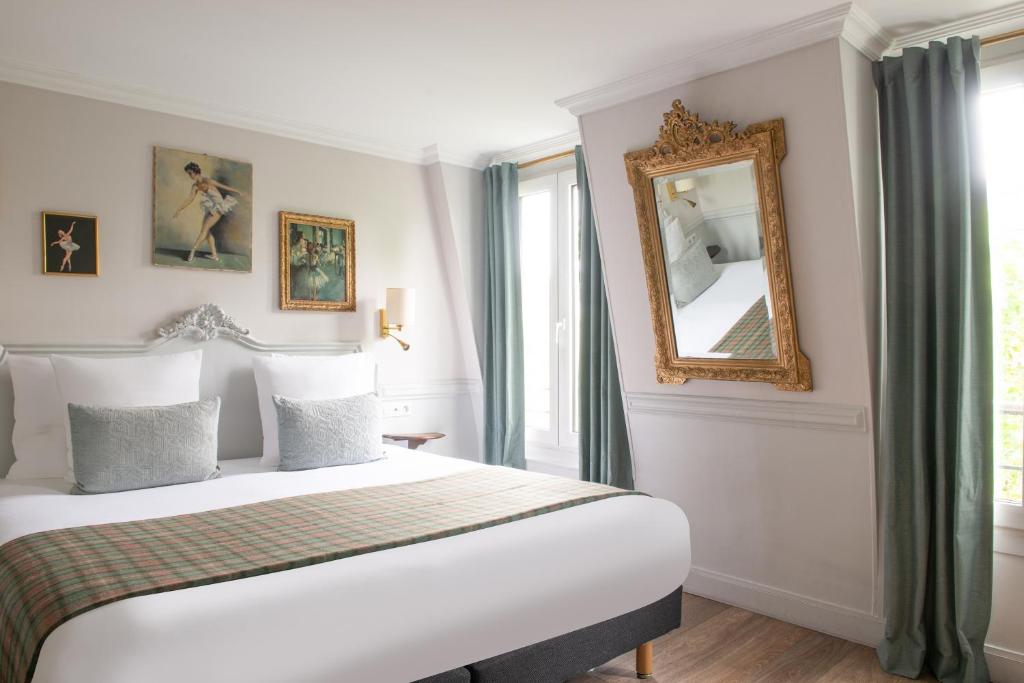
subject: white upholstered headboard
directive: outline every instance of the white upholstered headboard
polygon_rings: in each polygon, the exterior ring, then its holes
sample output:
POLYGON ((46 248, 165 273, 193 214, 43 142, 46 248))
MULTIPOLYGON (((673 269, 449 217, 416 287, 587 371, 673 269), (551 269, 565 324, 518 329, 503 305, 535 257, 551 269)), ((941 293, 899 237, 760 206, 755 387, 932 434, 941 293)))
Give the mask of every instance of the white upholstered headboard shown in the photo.
POLYGON ((202 397, 220 396, 222 400, 219 434, 219 454, 221 459, 259 456, 262 451, 262 437, 252 365, 252 356, 274 352, 291 354, 332 355, 361 351, 359 343, 343 342, 275 344, 258 341, 217 305, 206 304, 184 314, 165 327, 159 328, 151 341, 136 344, 70 345, 25 344, 0 347, 0 476, 4 476, 14 461, 11 437, 13 425, 13 389, 6 361, 7 354, 51 355, 57 354, 93 357, 159 354, 201 348, 204 354, 201 381, 202 397))

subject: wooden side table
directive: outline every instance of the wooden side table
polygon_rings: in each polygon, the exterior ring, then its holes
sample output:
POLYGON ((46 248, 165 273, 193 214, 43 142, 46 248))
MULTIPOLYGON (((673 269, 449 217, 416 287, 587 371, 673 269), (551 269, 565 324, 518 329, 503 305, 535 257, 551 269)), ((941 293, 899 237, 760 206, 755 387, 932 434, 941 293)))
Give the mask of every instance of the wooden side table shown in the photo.
POLYGON ((407 448, 414 450, 429 441, 445 438, 445 434, 437 432, 427 432, 425 433, 406 433, 382 434, 383 438, 395 441, 403 441, 407 442, 407 448))

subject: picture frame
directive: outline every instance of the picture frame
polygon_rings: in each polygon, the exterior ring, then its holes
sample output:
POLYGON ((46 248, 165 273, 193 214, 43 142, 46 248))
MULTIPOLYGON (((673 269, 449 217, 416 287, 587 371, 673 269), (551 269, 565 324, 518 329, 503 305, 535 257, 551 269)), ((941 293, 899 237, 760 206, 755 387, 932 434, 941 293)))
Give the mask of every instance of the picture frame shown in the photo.
POLYGON ((98 277, 100 273, 99 240, 99 224, 98 217, 90 214, 49 211, 43 211, 41 215, 42 239, 42 274, 47 275, 66 275, 98 277))
POLYGON ((354 220, 283 211, 279 213, 280 274, 280 309, 289 310, 356 311, 356 270, 355 225, 354 220))
POLYGON ((252 164, 203 153, 156 146, 153 150, 153 170, 152 174, 153 202, 152 212, 153 228, 152 263, 158 266, 205 270, 252 273, 253 225, 252 164))

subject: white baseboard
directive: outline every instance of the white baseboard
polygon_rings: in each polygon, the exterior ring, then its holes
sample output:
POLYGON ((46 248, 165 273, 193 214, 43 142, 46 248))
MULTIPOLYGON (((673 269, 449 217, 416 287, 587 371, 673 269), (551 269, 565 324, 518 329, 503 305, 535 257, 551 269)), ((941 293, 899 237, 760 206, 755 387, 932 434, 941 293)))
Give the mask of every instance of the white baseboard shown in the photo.
POLYGON ((883 635, 884 620, 866 612, 706 569, 693 567, 683 586, 686 591, 694 594, 828 634, 874 647, 883 635))
MULTIPOLYGON (((687 592, 875 648, 884 634, 884 620, 867 612, 839 605, 711 570, 693 567, 683 587, 687 592)), ((986 643, 985 652, 993 683, 1015 683, 1024 680, 1024 652, 986 643)))
POLYGON ((985 649, 986 658, 993 683, 1012 683, 1024 681, 1024 652, 1017 651, 989 644, 986 644, 985 649))

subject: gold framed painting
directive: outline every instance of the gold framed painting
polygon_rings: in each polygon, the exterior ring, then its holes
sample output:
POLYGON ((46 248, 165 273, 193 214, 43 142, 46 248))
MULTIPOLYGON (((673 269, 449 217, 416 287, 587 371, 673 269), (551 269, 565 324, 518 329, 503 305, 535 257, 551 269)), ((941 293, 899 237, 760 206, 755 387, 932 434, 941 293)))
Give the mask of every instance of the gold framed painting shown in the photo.
POLYGON ((49 275, 64 275, 99 276, 99 234, 98 217, 85 214, 57 212, 42 212, 42 273, 49 275))
POLYGON ((153 265, 248 273, 252 271, 252 164, 199 153, 154 146, 153 163, 153 265))
POLYGON ((356 311, 355 273, 355 224, 353 220, 280 211, 280 306, 282 310, 356 311))

